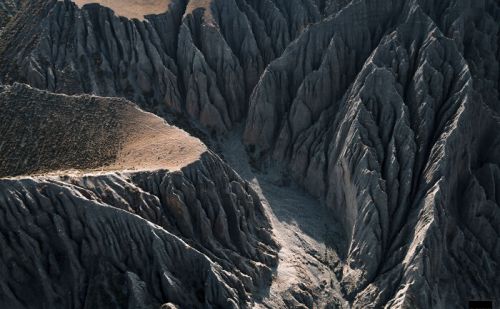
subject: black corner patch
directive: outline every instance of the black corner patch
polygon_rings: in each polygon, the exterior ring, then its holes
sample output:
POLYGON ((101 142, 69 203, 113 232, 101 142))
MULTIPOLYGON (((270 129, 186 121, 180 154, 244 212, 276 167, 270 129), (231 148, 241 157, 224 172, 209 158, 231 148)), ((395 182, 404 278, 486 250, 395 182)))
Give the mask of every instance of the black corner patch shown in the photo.
POLYGON ((493 302, 491 301, 469 301, 469 309, 493 309, 493 302))

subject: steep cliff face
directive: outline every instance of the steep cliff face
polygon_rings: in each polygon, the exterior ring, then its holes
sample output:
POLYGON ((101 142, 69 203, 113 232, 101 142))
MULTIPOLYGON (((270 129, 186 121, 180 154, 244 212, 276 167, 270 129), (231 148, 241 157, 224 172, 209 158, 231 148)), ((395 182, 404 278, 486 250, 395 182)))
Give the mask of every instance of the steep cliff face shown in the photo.
POLYGON ((497 264, 500 258, 498 247, 498 205, 479 179, 488 174, 488 187, 494 188, 498 150, 498 133, 499 79, 499 28, 500 8, 495 0, 480 3, 415 1, 399 2, 355 1, 333 17, 311 27, 286 49, 283 56, 271 63, 252 94, 244 139, 256 162, 279 162, 310 192, 338 211, 350 240, 349 252, 342 273, 344 291, 355 307, 365 308, 386 305, 394 308, 463 307, 468 299, 498 297, 497 264))
POLYGON ((2 178, 0 182, 0 232, 1 254, 0 305, 7 308, 95 308, 151 308, 166 304, 184 307, 218 307, 231 308, 250 307, 254 294, 270 284, 272 269, 277 263, 277 245, 273 239, 270 225, 258 197, 249 185, 215 155, 204 148, 200 148, 196 140, 178 129, 169 128, 159 117, 141 111, 125 100, 93 97, 56 95, 17 84, 11 87, 3 87, 0 96, 2 115, 1 132, 14 134, 2 138, 2 178), (178 148, 172 135, 179 136, 190 153, 178 148), (12 121, 10 113, 22 114, 26 122, 12 121), (21 137, 21 142, 4 144, 13 136, 21 137), (39 176, 4 177, 10 175, 31 173, 39 176), (137 139, 148 142, 135 148, 137 139), (167 153, 169 158, 156 157, 167 153), (129 156, 135 151, 139 158, 129 156))
MULTIPOLYGON (((144 303, 153 306, 168 302, 181 306, 246 307, 256 300, 258 288, 267 287, 270 294, 261 305, 291 307, 341 304, 352 308, 464 308, 470 299, 500 299, 500 207, 497 189, 500 178, 500 6, 498 1, 436 0, 170 0, 164 14, 141 5, 143 0, 131 0, 142 9, 132 12, 104 3, 83 5, 83 1, 0 1, 0 83, 21 82, 56 93, 124 97, 167 119, 192 120, 229 149, 239 121, 244 123, 243 141, 255 166, 271 175, 264 178, 274 186, 285 186, 291 178, 334 212, 347 239, 346 244, 321 244, 316 229, 310 238, 298 223, 285 234, 289 221, 272 225, 285 235, 273 284, 269 290, 271 270, 277 264, 276 247, 259 197, 235 172, 201 144, 167 126, 152 115, 141 112, 123 99, 56 95, 17 84, 0 87, 1 131, 0 148, 0 176, 51 173, 51 175, 0 180, 4 210, 1 239, 8 248, 3 254, 5 279, 0 281, 6 305, 27 306, 25 294, 31 288, 50 304, 81 307, 102 305, 111 296, 114 307, 144 303), (289 268, 303 270, 308 274, 294 277, 292 288, 281 277, 289 275, 289 268), (81 144, 66 138, 77 133, 92 137, 93 144, 81 144), (66 295, 67 273, 76 277, 71 296, 66 295), (47 108, 64 118, 39 121, 47 108), (335 257, 333 265, 317 251, 321 245, 335 257), (38 124, 29 132, 21 124, 31 118, 38 124), (60 127, 69 128, 47 140, 48 133, 60 127), (45 278, 54 271, 60 275, 53 282, 45 278), (65 232, 82 225, 86 232, 65 232), (76 256, 75 264, 67 263, 66 255, 76 256), (17 255, 29 257, 22 263, 12 258, 17 255), (28 284, 46 280, 49 287, 28 284), (78 119, 81 111, 95 117, 78 119), (129 248, 142 248, 130 258, 129 248), (276 166, 284 176, 275 180, 276 166), (105 262, 96 262, 95 255, 103 255, 105 262)), ((245 175, 255 188, 261 188, 257 177, 245 166, 245 175)))
POLYGON ((190 1, 178 0, 170 1, 166 14, 146 15, 146 21, 132 20, 117 16, 108 8, 95 4, 90 4, 80 7, 70 1, 44 1, 38 0, 30 3, 6 29, 0 49, 1 57, 12 59, 7 62, 2 61, 0 78, 6 83, 24 82, 41 89, 71 94, 88 93, 99 95, 125 97, 138 103, 148 110, 164 115, 166 111, 197 120, 212 133, 224 133, 246 115, 248 96, 257 82, 267 63, 281 54, 290 41, 300 34, 307 25, 320 19, 319 8, 311 1, 244 1, 238 0, 190 1))
POLYGON ((0 304, 9 308, 69 307, 84 308, 102 307, 111 308, 150 308, 167 302, 189 308, 207 306, 230 308, 248 307, 251 303, 250 295, 271 282, 271 268, 276 262, 275 246, 259 202, 245 183, 218 160, 206 154, 203 159, 177 172, 158 171, 117 174, 0 179, 1 202, 0 231, 2 271, 0 304))

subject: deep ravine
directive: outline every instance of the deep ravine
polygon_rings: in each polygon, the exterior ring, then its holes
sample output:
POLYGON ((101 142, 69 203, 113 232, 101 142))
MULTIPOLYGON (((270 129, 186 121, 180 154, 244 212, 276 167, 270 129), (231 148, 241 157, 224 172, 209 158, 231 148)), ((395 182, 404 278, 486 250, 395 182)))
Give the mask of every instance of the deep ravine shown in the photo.
POLYGON ((294 184, 286 180, 285 176, 275 169, 268 169, 265 173, 252 167, 240 138, 241 127, 223 139, 220 144, 221 154, 224 159, 242 178, 246 180, 258 195, 273 228, 274 235, 280 246, 278 266, 275 270, 271 287, 263 290, 257 297, 255 308, 321 308, 338 305, 349 307, 342 295, 338 277, 340 273, 342 252, 345 252, 345 241, 341 226, 335 219, 333 212, 294 184))
MULTIPOLYGON (((88 308, 90 304, 102 305, 108 294, 118 309, 128 302, 118 291, 125 280, 131 290, 141 291, 127 303, 133 309, 141 296, 153 303, 184 307, 318 307, 416 309, 466 308, 470 299, 500 299, 500 15, 499 0, 154 0, 169 7, 163 14, 148 0, 94 0, 102 4, 82 5, 85 0, 0 0, 0 163, 0 187, 6 196, 0 203, 0 241, 7 250, 0 252, 0 282, 0 307, 38 307, 38 301, 50 307, 88 308), (74 201, 59 204, 103 219, 88 226, 107 226, 117 212, 123 215, 112 233, 103 233, 105 242, 124 235, 119 230, 128 224, 145 235, 132 235, 147 253, 142 261, 124 261, 129 243, 121 240, 113 251, 107 246, 87 250, 112 261, 99 266, 113 277, 102 289, 89 278, 94 270, 91 257, 65 258, 87 245, 77 232, 63 251, 54 228, 75 223, 80 217, 65 212, 66 207, 43 207, 58 205, 58 190, 74 201), (61 181, 45 190, 48 180, 39 174, 52 173, 49 180, 64 178, 72 170, 109 172, 107 177, 91 177, 90 188, 61 181), (44 286, 27 285, 50 272, 66 274, 67 260, 76 264, 72 282, 61 275, 44 286), (197 263, 212 275, 195 277, 175 271, 197 263), (157 232, 149 223, 162 225, 161 239, 173 247, 162 251, 153 246, 157 232), (165 257, 154 257, 157 251, 174 256, 180 265, 170 265, 165 257), (30 229, 32 217, 44 230, 30 229), (188 143, 187 133, 203 138, 188 143), (139 6, 135 11, 120 6, 126 3, 139 6), (149 122, 157 124, 160 131, 143 126, 149 122), (188 132, 164 126, 163 120, 188 132), (35 303, 24 297, 31 293, 37 296, 35 303), (120 209, 102 213, 101 206, 120 209), (33 254, 41 243, 44 255, 33 254), (199 159, 194 144, 204 149, 199 159), (182 256, 191 257, 192 264, 182 262, 182 256), (9 176, 25 175, 23 179, 9 180, 9 176), (68 282, 73 294, 63 292, 68 282), (47 212, 57 218, 48 223, 47 212), (138 112, 138 107, 157 115, 138 112)), ((90 244, 103 244, 97 236, 90 244)))

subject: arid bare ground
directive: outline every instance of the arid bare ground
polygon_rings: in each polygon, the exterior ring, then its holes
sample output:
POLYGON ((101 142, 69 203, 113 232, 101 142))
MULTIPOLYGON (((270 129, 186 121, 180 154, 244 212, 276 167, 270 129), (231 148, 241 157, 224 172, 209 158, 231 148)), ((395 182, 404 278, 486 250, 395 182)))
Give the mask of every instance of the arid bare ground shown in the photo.
POLYGON ((186 132, 176 127, 169 125, 162 119, 150 113, 141 110, 132 104, 127 104, 123 111, 123 117, 120 122, 122 128, 122 144, 118 152, 116 161, 108 166, 104 167, 105 170, 154 170, 161 169, 176 170, 181 168, 196 160, 198 160, 201 154, 207 150, 206 146, 199 140, 191 136, 186 132))
POLYGON ((77 5, 81 7, 86 4, 94 3, 98 3, 113 10, 117 15, 129 18, 136 18, 143 21, 145 15, 151 15, 165 13, 168 9, 168 5, 170 4, 170 0, 73 0, 77 5))
POLYGON ((281 247, 279 254, 279 263, 274 275, 271 287, 261 293, 260 300, 256 303, 255 308, 304 308, 305 303, 308 307, 322 308, 330 306, 334 308, 339 305, 348 306, 340 293, 339 281, 341 252, 345 251, 343 237, 340 225, 336 223, 332 211, 322 205, 300 189, 291 184, 283 183, 281 175, 275 171, 264 174, 252 168, 238 134, 233 132, 223 141, 221 149, 224 159, 247 181, 258 194, 272 223, 274 234, 281 247))
POLYGON ((144 112, 130 102, 123 99, 94 97, 86 95, 82 96, 57 95, 20 85, 16 85, 0 91, 0 109, 2 113, 0 128, 3 138, 0 148, 0 176, 9 176, 43 174, 58 174, 62 172, 81 173, 88 173, 118 171, 145 171, 162 169, 176 170, 198 159, 207 150, 203 143, 182 130, 168 124, 162 119, 150 113, 144 112), (20 121, 20 113, 28 121, 20 121))

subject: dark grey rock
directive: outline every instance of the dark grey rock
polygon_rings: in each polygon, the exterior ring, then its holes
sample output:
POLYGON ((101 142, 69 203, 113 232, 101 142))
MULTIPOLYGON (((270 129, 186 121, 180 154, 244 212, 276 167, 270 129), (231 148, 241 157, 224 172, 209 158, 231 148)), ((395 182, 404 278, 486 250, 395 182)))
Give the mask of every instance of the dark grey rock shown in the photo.
POLYGON ((320 19, 318 8, 310 1, 269 1, 214 0, 200 5, 195 1, 176 0, 171 2, 167 13, 147 16, 146 21, 130 20, 114 15, 111 10, 96 4, 89 4, 80 9, 72 1, 48 1, 36 0, 26 5, 18 18, 9 23, 0 42, 0 57, 11 59, 0 64, 0 78, 4 83, 23 82, 37 88, 70 94, 89 93, 102 96, 122 96, 137 103, 147 110, 163 115, 167 113, 196 120, 211 133, 226 133, 237 122, 243 120, 247 110, 247 100, 266 65, 283 51, 290 41, 301 33, 305 26, 320 19))
POLYGON ((134 125, 123 125, 123 110, 133 104, 123 99, 82 96, 58 95, 19 84, 0 87, 0 110, 2 138, 0 142, 0 247, 0 308, 159 308, 160 305, 196 308, 206 307, 243 308, 252 306, 253 295, 271 284, 272 270, 276 265, 278 246, 273 237, 270 224, 259 198, 246 182, 213 153, 207 150, 191 162, 175 171, 161 170, 116 171, 98 172, 114 162, 127 136, 124 132, 137 130, 137 126, 148 125, 144 118, 136 118, 144 122, 134 125))
MULTIPOLYGON (((495 247, 498 242, 498 205, 494 202, 479 216, 477 205, 482 197, 475 196, 476 170, 490 170, 498 164, 497 154, 498 117, 499 95, 499 26, 500 8, 494 0, 475 5, 460 0, 437 4, 431 1, 354 1, 336 15, 312 26, 284 51, 282 56, 269 65, 252 95, 244 138, 256 162, 278 162, 305 188, 337 211, 350 241, 349 250, 342 272, 343 290, 355 308, 430 308, 465 307, 469 299, 497 299, 500 294, 496 268, 500 257, 495 247), (470 226, 480 226, 489 231, 480 233, 470 226)), ((495 183, 494 176, 488 182, 495 183)))
MULTIPOLYGON (((347 237, 347 252, 338 267, 342 294, 353 308, 465 308, 469 299, 499 299, 500 225, 497 183, 499 179, 500 45, 500 6, 498 1, 435 0, 245 0, 173 1, 168 13, 148 17, 145 22, 116 17, 110 10, 94 4, 80 9, 68 1, 34 1, 22 5, 0 0, 0 17, 5 19, 0 35, 0 82, 8 84, 18 81, 58 93, 86 93, 127 98, 160 115, 190 118, 217 137, 233 129, 238 122, 245 121, 244 141, 257 168, 277 168, 335 211, 347 237)), ((69 286, 77 294, 88 287, 90 307, 109 299, 111 306, 146 303, 165 307, 250 306, 256 288, 269 282, 276 248, 254 192, 217 157, 208 152, 201 160, 179 172, 157 172, 72 179, 29 179, 3 180, 5 201, 4 243, 24 257, 3 270, 9 283, 1 287, 14 307, 24 305, 22 285, 35 275, 50 283, 47 288, 31 287, 48 304, 64 298, 60 289, 69 279, 46 280, 48 271, 74 269, 68 274, 79 274, 88 266, 76 258, 75 265, 61 264, 57 258, 34 258, 30 235, 39 229, 18 228, 29 221, 36 207, 48 207, 59 219, 43 214, 37 219, 46 226, 76 222, 64 209, 94 217, 94 212, 80 206, 55 207, 64 201, 35 191, 38 183, 48 183, 70 200, 78 199, 105 213, 102 223, 88 222, 93 234, 75 224, 75 240, 94 235, 109 225, 132 235, 113 246, 100 246, 99 236, 85 242, 85 250, 107 256, 94 266, 106 275, 92 281, 86 277, 69 286), (140 244, 156 267, 123 261, 121 253, 130 241, 140 244), (170 254, 186 268, 186 274, 177 274, 171 269, 170 254), (165 270, 173 273, 165 283, 150 273, 165 270), (193 264, 209 276, 189 276, 193 264), (154 250, 156 234, 169 248, 154 250)), ((290 307, 311 307, 316 303, 307 285, 290 291, 280 303, 290 307)), ((46 252, 78 252, 78 246, 42 229, 40 234, 52 237, 46 252)), ((118 237, 121 233, 110 231, 102 239, 118 237)))

